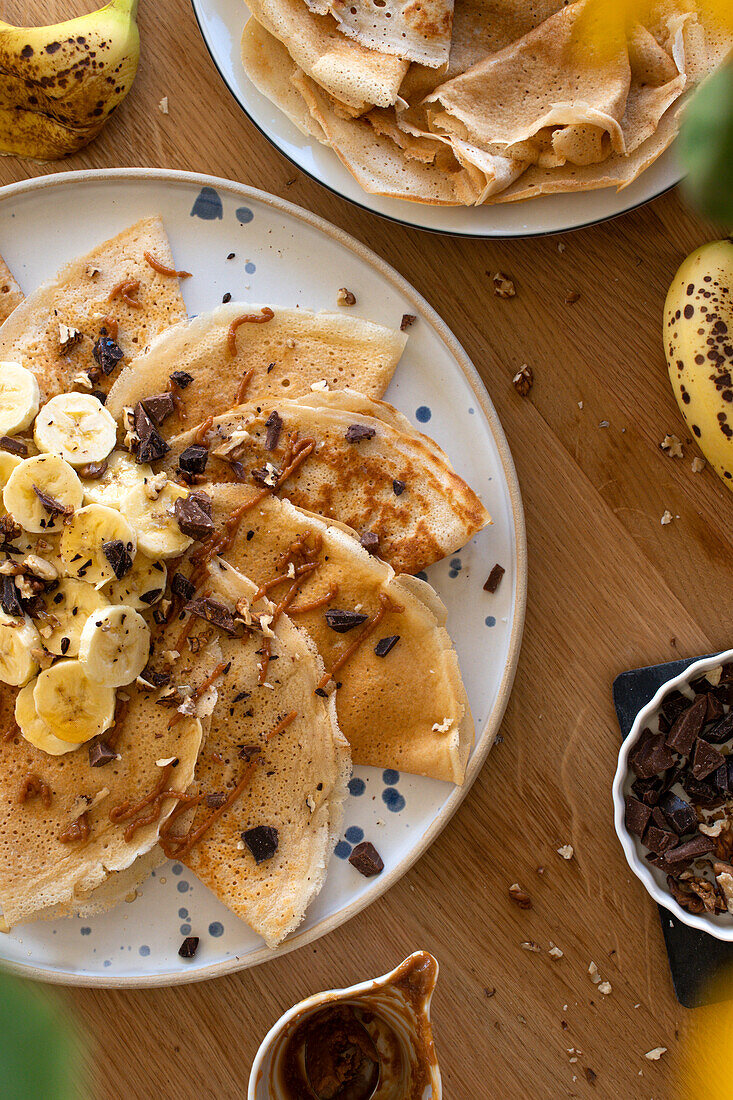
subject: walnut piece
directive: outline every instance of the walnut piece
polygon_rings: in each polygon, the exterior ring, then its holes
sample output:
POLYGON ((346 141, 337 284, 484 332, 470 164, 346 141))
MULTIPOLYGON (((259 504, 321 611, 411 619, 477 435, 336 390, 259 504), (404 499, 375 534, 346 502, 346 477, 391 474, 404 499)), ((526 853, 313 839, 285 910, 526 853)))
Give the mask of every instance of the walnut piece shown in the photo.
POLYGON ((505 273, 498 271, 493 276, 492 280, 494 288, 494 292, 496 296, 503 299, 507 299, 516 296, 515 284, 505 273))
POLYGON ((528 395, 533 385, 534 378, 532 369, 527 364, 523 364, 513 379, 513 384, 518 393, 523 397, 528 395))

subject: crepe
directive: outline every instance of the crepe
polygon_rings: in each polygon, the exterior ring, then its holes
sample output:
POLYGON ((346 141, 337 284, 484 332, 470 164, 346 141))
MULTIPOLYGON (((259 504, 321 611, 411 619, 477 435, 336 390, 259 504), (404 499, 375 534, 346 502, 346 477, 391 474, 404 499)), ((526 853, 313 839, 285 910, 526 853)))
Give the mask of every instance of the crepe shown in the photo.
MULTIPOLYGON (((318 569, 306 577, 288 614, 312 637, 328 672, 368 625, 364 622, 344 635, 329 627, 325 612, 344 609, 371 617, 386 605, 382 619, 336 675, 338 722, 350 745, 354 763, 395 768, 461 784, 473 737, 473 723, 454 648, 445 627, 446 610, 430 586, 414 577, 396 576, 388 564, 368 554, 347 531, 269 495, 239 518, 238 531, 223 555, 232 566, 260 585, 278 575, 278 564, 295 540, 303 539, 309 547, 317 549, 318 569), (375 653, 375 644, 399 637, 384 657, 375 653), (314 609, 298 610, 325 599, 314 609)), ((214 519, 220 525, 252 494, 246 487, 221 484, 207 487, 214 501, 214 519)), ((288 590, 285 583, 269 592, 270 599, 279 599, 288 590)))
POLYGON ((107 391, 121 367, 108 376, 101 370, 91 351, 103 330, 115 340, 124 353, 123 366, 135 360, 160 333, 186 316, 177 278, 158 273, 143 257, 146 251, 164 267, 173 268, 173 259, 161 218, 151 217, 138 222, 83 256, 66 264, 52 280, 38 288, 16 308, 0 330, 0 358, 18 361, 36 373, 44 399, 77 388, 107 391), (141 308, 128 304, 119 293, 111 299, 110 294, 125 283, 140 285, 131 294, 141 308), (64 349, 64 342, 69 337, 63 326, 81 333, 83 338, 64 349), (94 382, 84 381, 84 374, 93 371, 94 382))
POLYGON ((19 285, 1 255, 0 257, 0 325, 2 325, 16 307, 23 299, 23 294, 19 285))
POLYGON ((385 0, 381 4, 370 0, 305 0, 311 10, 320 13, 330 12, 338 22, 343 33, 373 51, 383 51, 408 61, 438 68, 447 63, 450 51, 453 10, 453 0, 385 0))
MULTIPOLYGON (((201 792, 226 793, 234 787, 250 764, 240 755, 241 746, 261 748, 261 754, 242 793, 182 859, 198 878, 273 948, 302 921, 306 908, 321 889, 331 855, 339 833, 350 770, 349 746, 338 729, 334 701, 314 694, 325 669, 311 641, 283 615, 274 627, 273 652, 277 656, 266 686, 258 686, 258 664, 264 635, 256 632, 237 639, 219 635, 223 659, 232 665, 218 684, 218 699, 211 718, 210 732, 196 768, 196 781, 201 792), (278 829, 276 854, 257 864, 242 835, 261 826, 278 829), (292 711, 297 715, 290 725, 268 740, 268 736, 292 711)), ((251 601, 256 586, 220 561, 216 561, 208 584, 214 596, 233 608, 240 600, 251 601)), ((198 807, 191 829, 195 830, 213 814, 205 802, 198 807)), ((272 610, 270 601, 260 601, 257 607, 272 610)))
POLYGON ((240 317, 262 317, 265 307, 234 302, 219 307, 169 331, 157 341, 148 354, 123 371, 109 393, 107 408, 119 420, 125 407, 133 407, 138 400, 166 390, 172 371, 187 371, 194 379, 181 393, 186 418, 185 422, 178 412, 165 420, 165 435, 174 435, 233 407, 238 401, 238 390, 247 371, 253 372, 245 393, 252 400, 309 393, 313 383, 336 387, 349 386, 377 399, 384 393, 404 348, 406 335, 351 315, 275 307, 273 318, 265 323, 244 323, 235 330, 236 353, 232 354, 229 329, 240 317))
MULTIPOLYGON (((358 414, 327 402, 328 394, 313 393, 305 402, 267 399, 244 404, 215 419, 207 436, 210 455, 206 470, 207 479, 217 482, 241 480, 243 471, 250 486, 252 470, 262 469, 267 461, 282 470, 292 434, 315 441, 315 450, 285 484, 281 494, 297 506, 348 525, 360 536, 368 533, 379 536, 375 552, 397 572, 414 574, 465 545, 491 518, 467 483, 455 473, 447 457, 434 442, 411 427, 391 406, 354 395, 361 407, 358 414), (275 439, 266 426, 274 415, 283 424, 275 439), (348 442, 354 432, 373 436, 348 442), (228 452, 228 458, 217 457, 217 452, 228 452), (384 408, 389 420, 380 418, 384 408)), ((170 440, 171 448, 162 467, 174 478, 181 453, 193 443, 194 431, 170 440)))
MULTIPOLYGON (((170 776, 170 788, 183 792, 190 786, 202 738, 201 717, 184 717, 169 730, 171 711, 157 705, 154 696, 134 685, 123 689, 129 700, 116 746, 120 759, 97 769, 90 767, 87 745, 63 756, 52 756, 32 746, 19 734, 9 741, 0 738, 0 903, 8 926, 48 916, 55 917, 81 911, 92 912, 112 906, 155 866, 155 855, 138 869, 134 860, 150 851, 157 842, 159 828, 176 805, 174 799, 165 799, 159 819, 138 829, 128 842, 123 835, 128 823, 113 824, 109 818, 110 809, 128 800, 134 803, 156 786, 162 774, 156 760, 179 759, 170 776), (51 788, 51 805, 45 808, 39 795, 19 803, 19 792, 27 775, 35 775, 51 788), (63 843, 58 835, 88 807, 89 839, 63 843), (123 877, 115 878, 114 873, 128 871, 123 877)), ((216 640, 195 657, 184 655, 177 668, 177 676, 194 686, 201 684, 221 660, 216 640)), ((12 727, 16 690, 4 687, 0 697, 0 730, 12 727)), ((213 706, 216 690, 210 689, 199 703, 199 716, 205 716, 213 706)))

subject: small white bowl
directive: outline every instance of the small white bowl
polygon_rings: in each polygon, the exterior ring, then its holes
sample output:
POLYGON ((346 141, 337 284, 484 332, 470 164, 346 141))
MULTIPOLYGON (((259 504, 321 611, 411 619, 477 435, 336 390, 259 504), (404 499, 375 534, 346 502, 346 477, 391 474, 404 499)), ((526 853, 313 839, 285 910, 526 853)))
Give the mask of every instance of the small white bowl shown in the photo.
POLYGON ((630 867, 656 902, 664 907, 680 921, 692 928, 703 931, 720 940, 733 942, 733 914, 722 914, 716 917, 706 913, 695 915, 684 910, 671 895, 666 885, 666 877, 661 870, 652 867, 644 858, 644 849, 639 838, 631 834, 625 826, 625 795, 631 794, 631 785, 634 779, 628 765, 628 757, 643 727, 654 724, 662 701, 674 688, 683 691, 690 683, 712 669, 733 661, 733 648, 714 656, 694 662, 679 675, 662 684, 650 702, 637 714, 630 732, 622 744, 613 785, 614 817, 615 828, 630 867))
MULTIPOLYGON (((442 1089, 440 1073, 434 1053, 430 1028, 430 1004, 438 974, 438 963, 428 952, 420 951, 412 954, 393 970, 377 978, 368 980, 347 988, 329 990, 316 994, 297 1004, 284 1014, 267 1033, 256 1054, 250 1073, 247 1100, 281 1100, 279 1090, 272 1092, 270 1086, 273 1063, 281 1054, 288 1036, 294 1029, 293 1024, 299 1024, 310 1015, 327 1005, 367 1003, 392 1025, 400 1045, 411 1062, 417 1056, 415 1052, 426 1047, 432 1057, 419 1060, 427 1067, 430 1080, 423 1091, 421 1100, 442 1100, 442 1089), (421 965, 427 968, 426 994, 418 1012, 410 1001, 394 983, 409 964, 421 965)), ((375 1096, 375 1100, 387 1095, 380 1085, 375 1096)), ((390 1090, 390 1097, 397 1095, 390 1090)))

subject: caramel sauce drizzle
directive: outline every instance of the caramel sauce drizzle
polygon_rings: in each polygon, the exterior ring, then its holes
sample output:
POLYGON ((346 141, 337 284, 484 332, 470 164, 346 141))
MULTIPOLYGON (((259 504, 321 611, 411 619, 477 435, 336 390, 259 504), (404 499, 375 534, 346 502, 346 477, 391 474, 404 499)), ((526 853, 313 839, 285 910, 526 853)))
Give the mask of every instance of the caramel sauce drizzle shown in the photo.
POLYGON ((192 273, 183 270, 179 271, 174 268, 167 266, 162 263, 148 251, 144 251, 144 258, 149 265, 157 272, 165 276, 174 277, 181 279, 190 278, 192 273))
POLYGON ((195 431, 192 438, 192 442, 197 445, 201 446, 205 445, 206 435, 213 425, 214 415, 207 417, 198 427, 195 431))
POLYGON ((144 308, 136 296, 140 287, 140 280, 125 279, 118 284, 110 291, 109 298, 110 301, 118 297, 130 307, 138 310, 144 308))
POLYGON ((357 651, 363 643, 373 632, 382 620, 388 611, 400 613, 405 609, 401 606, 395 603, 384 593, 380 593, 379 598, 380 607, 364 625, 359 635, 336 660, 330 671, 325 673, 318 686, 320 690, 324 689, 329 682, 357 651))
POLYGON ((227 344, 229 353, 231 357, 235 357, 237 353, 236 334, 237 330, 242 324, 249 323, 255 323, 259 324, 268 322, 272 320, 274 316, 274 311, 269 307, 263 307, 260 315, 254 314, 245 314, 233 320, 229 327, 227 338, 227 344))
POLYGON ((132 804, 127 799, 109 811, 109 819, 114 824, 120 824, 127 821, 131 822, 124 831, 123 835, 126 842, 131 842, 137 830, 158 820, 161 812, 163 802, 169 798, 180 800, 188 798, 187 794, 167 787, 173 767, 172 763, 163 766, 159 780, 153 789, 136 803, 132 804))
POLYGON ((75 820, 68 825, 58 836, 59 841, 63 843, 67 843, 79 841, 83 842, 87 840, 90 834, 90 827, 88 813, 85 811, 75 820))
POLYGON ((338 584, 334 584, 322 597, 315 599, 309 603, 289 606, 288 611, 289 616, 306 613, 320 608, 327 605, 338 595, 339 589, 338 584))
MULTIPOLYGON (((173 810, 161 828, 159 838, 160 846, 167 858, 184 859, 215 822, 228 810, 244 791, 259 764, 259 754, 249 762, 238 782, 221 806, 213 811, 205 821, 195 829, 191 826, 187 832, 181 836, 171 836, 170 831, 177 818, 187 809, 193 805, 198 805, 206 796, 202 794, 188 797, 184 803, 183 799, 173 810)), ((292 711, 283 719, 267 735, 264 741, 268 742, 278 734, 284 731, 297 717, 297 712, 292 711)))
POLYGON ((249 369, 244 375, 239 385, 236 395, 235 401, 237 405, 241 404, 244 402, 247 390, 254 374, 254 369, 249 369))
POLYGON ((21 805, 29 798, 40 796, 43 805, 46 809, 51 806, 52 796, 51 788, 35 773, 28 773, 24 778, 21 785, 18 797, 18 801, 21 805))
POLYGON ((187 415, 185 407, 185 402, 181 394, 180 389, 174 379, 170 378, 168 383, 167 390, 171 395, 178 417, 183 422, 187 420, 187 415))
POLYGON ((113 723, 109 730, 102 734, 101 738, 109 748, 114 749, 116 747, 122 732, 123 723, 129 708, 129 699, 124 699, 117 695, 115 703, 115 707, 113 723))
MULTIPOLYGON (((195 703, 217 679, 227 671, 231 662, 221 662, 212 672, 192 693, 190 697, 195 703)), ((177 710, 173 715, 168 725, 168 729, 173 728, 181 720, 187 716, 177 710)))
POLYGON ((115 342, 117 340, 119 327, 116 319, 106 316, 101 319, 100 327, 105 329, 108 337, 115 342))

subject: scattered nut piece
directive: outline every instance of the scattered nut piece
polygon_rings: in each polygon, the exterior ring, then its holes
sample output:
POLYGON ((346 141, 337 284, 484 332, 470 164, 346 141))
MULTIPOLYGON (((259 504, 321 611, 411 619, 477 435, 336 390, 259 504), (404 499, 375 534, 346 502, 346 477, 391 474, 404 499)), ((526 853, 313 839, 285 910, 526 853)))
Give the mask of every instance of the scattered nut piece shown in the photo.
POLYGON ((520 944, 521 948, 527 951, 535 953, 540 953, 541 949, 539 945, 534 941, 525 941, 520 944))
POLYGON ((661 525, 668 525, 672 522, 673 518, 672 514, 667 508, 663 514, 660 521, 661 525))
POLYGON ((657 1047, 645 1053, 645 1058, 655 1061, 659 1060, 663 1054, 667 1053, 667 1048, 663 1047, 657 1047))
POLYGON ((159 109, 163 115, 169 115, 169 100, 167 96, 164 96, 160 101, 158 105, 159 109))
POLYGON ((572 845, 566 844, 557 849, 557 852, 563 859, 568 860, 572 859, 574 855, 574 849, 572 845))
POLYGON ((550 956, 554 959, 558 959, 564 957, 564 952, 560 948, 553 944, 552 944, 548 952, 550 956))
POLYGON ((343 287, 338 290, 337 297, 337 304, 343 306, 352 306, 356 304, 356 297, 351 291, 344 287, 343 287))
POLYGON ((513 384, 518 393, 523 397, 528 395, 533 385, 533 371, 527 364, 523 364, 513 379, 513 384))
POLYGON ((400 331, 405 331, 412 326, 416 319, 416 315, 404 314, 401 321, 400 326, 400 331))
POLYGON ((563 242, 559 242, 557 246, 558 252, 562 254, 566 251, 566 246, 563 242))
POLYGON ((62 354, 66 354, 82 341, 83 337, 83 333, 72 326, 69 326, 63 323, 59 323, 59 349, 62 354))
POLYGON ((326 379, 322 379, 318 381, 313 383, 312 382, 310 387, 312 391, 316 392, 321 391, 328 391, 329 387, 326 379))
POLYGON ((579 292, 575 291, 567 291, 564 300, 565 304, 570 305, 575 304, 579 300, 581 296, 579 292))
POLYGON ((605 995, 609 995, 612 991, 612 987, 610 982, 606 980, 601 982, 598 986, 598 990, 601 994, 605 995))
POLYGON ((599 984, 601 981, 601 977, 597 966, 594 961, 591 961, 588 968, 588 973, 590 977, 594 984, 599 984))
POLYGON ((609 427, 610 426, 609 421, 604 419, 599 422, 599 427, 604 429, 609 427))
POLYGON ((698 456, 695 456, 692 461, 691 467, 693 473, 700 473, 705 469, 706 463, 704 459, 698 456))
POLYGON ((521 887, 518 883, 514 883, 509 886, 509 894, 511 899, 522 909, 528 909, 532 908, 532 902, 530 897, 521 887))
POLYGON ((660 444, 660 448, 668 453, 671 458, 683 458, 684 454, 681 442, 677 436, 673 434, 667 434, 660 444))
POLYGON ((516 295, 515 283, 503 272, 496 272, 493 276, 494 294, 500 298, 505 299, 513 297, 516 295))

